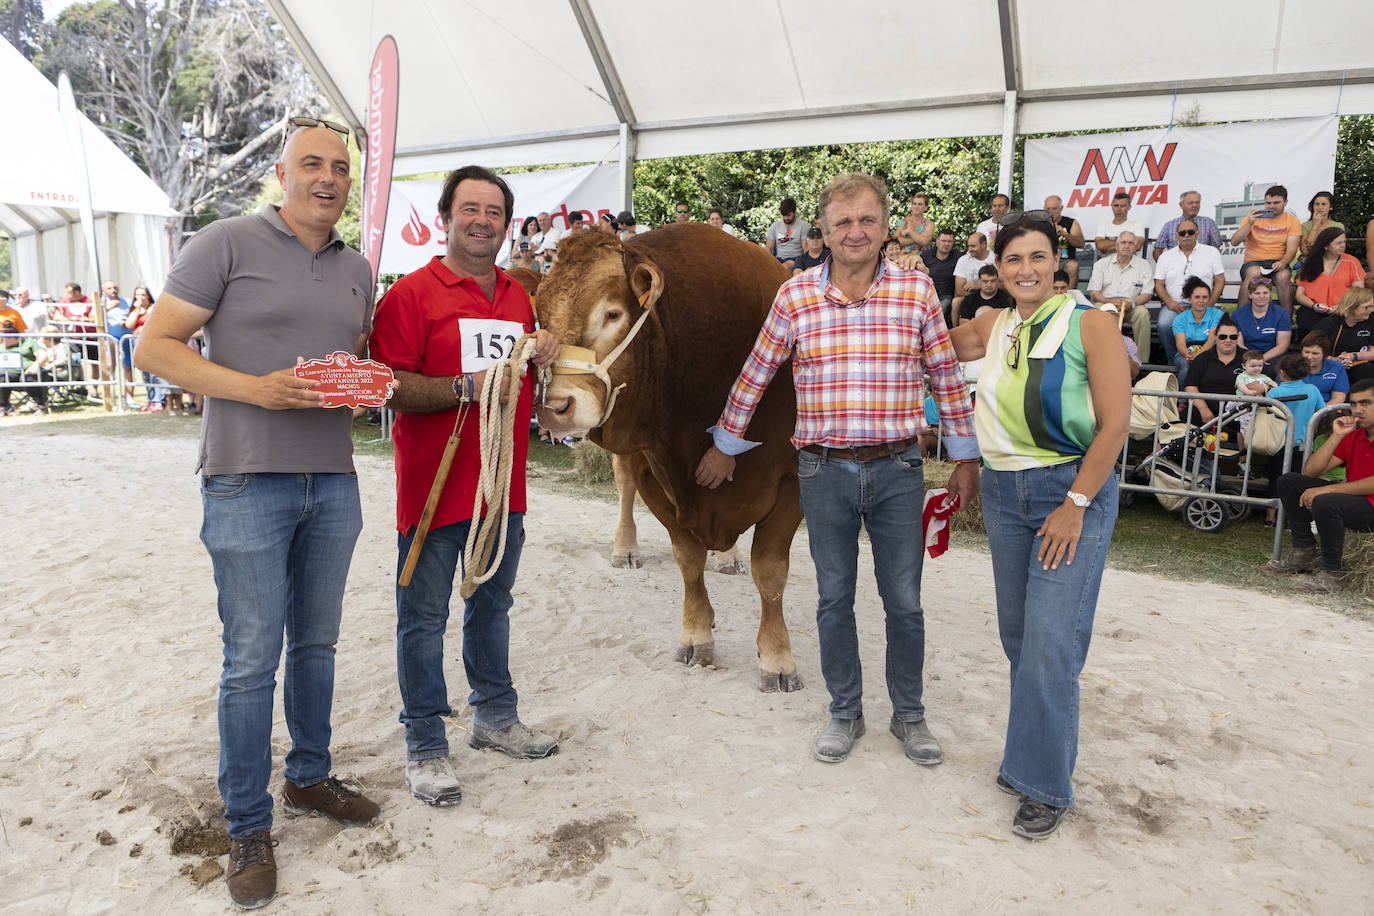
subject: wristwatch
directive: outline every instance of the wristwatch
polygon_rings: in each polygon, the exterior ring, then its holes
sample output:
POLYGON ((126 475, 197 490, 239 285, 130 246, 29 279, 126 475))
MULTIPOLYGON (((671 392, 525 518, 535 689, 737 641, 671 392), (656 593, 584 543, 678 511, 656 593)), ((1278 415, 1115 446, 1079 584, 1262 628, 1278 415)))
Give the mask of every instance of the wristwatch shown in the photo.
POLYGON ((459 374, 454 376, 452 384, 452 389, 455 399, 461 403, 468 403, 472 400, 471 376, 459 374))
POLYGON ((1068 490, 1066 496, 1073 504, 1079 508, 1084 508, 1088 507, 1091 501, 1089 497, 1083 494, 1070 490, 1068 490))

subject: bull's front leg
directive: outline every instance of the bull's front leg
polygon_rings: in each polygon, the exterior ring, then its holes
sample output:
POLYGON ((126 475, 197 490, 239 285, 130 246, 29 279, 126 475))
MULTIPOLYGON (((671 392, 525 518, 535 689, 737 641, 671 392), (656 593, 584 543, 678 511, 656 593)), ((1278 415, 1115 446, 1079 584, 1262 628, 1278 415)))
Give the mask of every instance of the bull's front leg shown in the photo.
POLYGON ((616 454, 612 456, 613 471, 619 500, 619 516, 613 539, 612 564, 614 568, 641 568, 642 564, 637 539, 637 529, 633 513, 636 491, 633 472, 628 464, 628 457, 616 454))
POLYGON ((683 614, 678 647, 675 652, 674 659, 688 665, 711 666, 714 661, 714 611, 706 591, 704 573, 707 550, 697 539, 685 530, 670 528, 674 556, 683 578, 684 586, 683 614))

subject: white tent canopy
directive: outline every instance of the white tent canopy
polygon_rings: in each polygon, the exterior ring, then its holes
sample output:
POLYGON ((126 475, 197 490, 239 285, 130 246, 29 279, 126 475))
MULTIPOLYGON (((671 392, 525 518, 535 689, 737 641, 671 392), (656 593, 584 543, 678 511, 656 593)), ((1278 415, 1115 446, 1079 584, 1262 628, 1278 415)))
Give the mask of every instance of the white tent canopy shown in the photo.
MULTIPOLYGON (((643 158, 843 142, 1121 128, 1166 124, 1195 105, 1208 122, 1373 111, 1374 67, 1369 66, 1374 6, 1339 0, 1159 0, 1147 6, 1119 3, 1066 4, 1043 0, 967 0, 958 4, 881 0, 702 0, 672 4, 654 0, 406 0, 268 0, 340 111, 353 125, 361 125, 368 105, 367 68, 378 41, 388 33, 398 41, 401 86, 395 175, 441 170, 471 161, 496 166, 643 158)), ((1010 143, 1004 152, 1002 185, 1010 182, 1010 143)))
MULTIPOLYGON (((59 114, 58 90, 11 45, 0 38, 0 77, 7 97, 6 120, 14 132, 0 148, 0 228, 10 237, 13 284, 60 297, 64 283, 74 280, 91 293, 97 280, 81 231, 79 209, 86 190, 59 114)), ((119 282, 125 291, 139 282, 159 290, 168 268, 169 252, 168 217, 175 215, 164 192, 83 115, 82 131, 89 164, 90 190, 101 273, 119 282)))

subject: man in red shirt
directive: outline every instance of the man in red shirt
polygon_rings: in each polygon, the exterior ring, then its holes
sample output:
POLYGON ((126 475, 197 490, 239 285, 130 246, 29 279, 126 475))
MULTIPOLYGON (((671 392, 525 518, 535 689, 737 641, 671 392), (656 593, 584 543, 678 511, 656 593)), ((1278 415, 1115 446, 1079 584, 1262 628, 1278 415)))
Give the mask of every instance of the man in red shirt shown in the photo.
MULTIPOLYGON (((502 178, 485 168, 470 166, 452 172, 444 183, 438 208, 448 235, 446 254, 398 281, 378 304, 371 340, 371 355, 393 369, 398 386, 389 405, 399 414, 393 429, 397 477, 398 575, 406 559, 459 408, 481 389, 487 367, 508 356, 522 334, 534 332, 534 314, 528 294, 495 265, 510 221, 514 197, 502 178)), ((460 442, 409 585, 397 588, 397 661, 407 747, 406 783, 417 798, 436 807, 458 804, 462 794, 451 762, 443 718, 451 715, 443 669, 443 643, 454 576, 468 536, 481 460, 476 409, 464 417, 460 442)), ((476 748, 493 748, 519 758, 542 758, 558 752, 556 739, 530 730, 517 717, 517 697, 508 667, 509 610, 524 537, 526 432, 524 419, 516 423, 507 533, 503 559, 495 575, 464 602, 463 657, 475 716, 469 744, 476 748)), ((537 332, 534 362, 544 368, 556 359, 561 344, 550 332, 537 332)), ((532 411, 533 379, 521 389, 516 416, 526 419, 532 411)), ((502 382, 502 396, 509 390, 509 376, 502 382)))
POLYGON ((1302 474, 1288 473, 1280 478, 1278 488, 1294 543, 1288 556, 1267 566, 1272 571, 1288 573, 1317 569, 1299 582, 1306 591, 1326 592, 1346 587, 1343 571, 1343 548, 1346 530, 1374 531, 1374 378, 1352 383, 1350 391, 1351 416, 1336 417, 1330 437, 1305 463, 1302 474), (1346 467, 1346 481, 1337 483, 1322 477, 1335 468, 1346 467), (1311 527, 1315 520, 1317 533, 1314 538, 1311 527))

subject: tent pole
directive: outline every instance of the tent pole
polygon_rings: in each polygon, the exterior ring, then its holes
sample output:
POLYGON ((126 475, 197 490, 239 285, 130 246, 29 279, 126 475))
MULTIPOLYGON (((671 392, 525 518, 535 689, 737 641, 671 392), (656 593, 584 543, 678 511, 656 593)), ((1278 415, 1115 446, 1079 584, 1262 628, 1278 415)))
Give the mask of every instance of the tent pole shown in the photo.
POLYGON ((1015 142, 1017 132, 1018 110, 1017 92, 1009 89, 1005 94, 1003 125, 997 191, 1011 198, 1015 142))
POLYGON ((624 199, 622 209, 634 212, 634 168, 636 160, 636 134, 629 124, 623 122, 619 125, 621 156, 620 166, 624 199))

